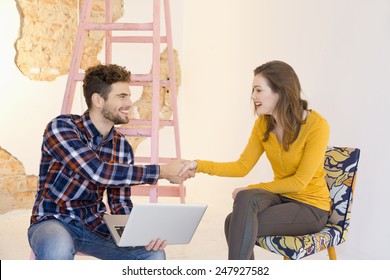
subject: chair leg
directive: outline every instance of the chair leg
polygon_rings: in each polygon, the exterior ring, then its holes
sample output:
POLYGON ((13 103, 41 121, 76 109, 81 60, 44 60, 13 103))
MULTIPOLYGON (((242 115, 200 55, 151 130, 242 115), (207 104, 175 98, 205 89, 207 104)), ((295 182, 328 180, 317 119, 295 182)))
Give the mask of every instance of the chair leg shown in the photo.
POLYGON ((337 260, 336 255, 335 247, 333 246, 334 247, 330 247, 326 250, 328 250, 329 260, 337 260))

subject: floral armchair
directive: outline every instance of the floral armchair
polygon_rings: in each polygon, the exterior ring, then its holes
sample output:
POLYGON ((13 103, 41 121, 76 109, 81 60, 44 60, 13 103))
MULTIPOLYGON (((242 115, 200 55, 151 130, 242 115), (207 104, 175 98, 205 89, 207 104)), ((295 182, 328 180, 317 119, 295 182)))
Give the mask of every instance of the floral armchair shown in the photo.
POLYGON ((335 246, 345 241, 347 237, 351 211, 355 181, 360 152, 358 148, 334 147, 328 147, 325 158, 326 181, 329 189, 332 203, 330 215, 326 226, 319 232, 312 234, 297 236, 271 236, 259 237, 256 245, 284 257, 284 259, 290 259, 297 260, 327 249, 329 255, 329 259, 336 260, 335 246))

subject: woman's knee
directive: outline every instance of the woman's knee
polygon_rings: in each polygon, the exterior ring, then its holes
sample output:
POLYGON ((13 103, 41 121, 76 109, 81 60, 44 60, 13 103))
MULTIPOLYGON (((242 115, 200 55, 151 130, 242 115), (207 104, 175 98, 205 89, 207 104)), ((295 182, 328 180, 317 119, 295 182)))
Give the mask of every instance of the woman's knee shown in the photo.
POLYGON ((256 208, 260 206, 261 207, 268 207, 272 205, 280 203, 280 197, 276 194, 260 189, 247 189, 249 190, 244 190, 237 193, 234 203, 237 205, 244 205, 254 207, 256 208))
POLYGON ((258 215, 271 206, 281 203, 281 200, 279 195, 263 190, 259 189, 249 189, 238 192, 235 200, 233 206, 233 213, 235 213, 235 217, 240 217, 241 220, 243 217, 242 215, 253 217, 253 215, 258 215))
POLYGON ((235 199, 234 198, 234 203, 246 203, 253 198, 254 193, 255 193, 258 191, 254 189, 249 189, 247 190, 242 190, 237 193, 235 199))

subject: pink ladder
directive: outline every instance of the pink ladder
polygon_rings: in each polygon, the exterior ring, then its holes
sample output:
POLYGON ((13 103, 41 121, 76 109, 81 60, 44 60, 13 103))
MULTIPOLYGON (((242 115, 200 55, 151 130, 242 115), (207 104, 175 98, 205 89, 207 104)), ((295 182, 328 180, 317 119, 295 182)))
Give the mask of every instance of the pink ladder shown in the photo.
MULTIPOLYGON (((147 23, 114 23, 112 20, 112 5, 111 0, 105 0, 106 10, 105 23, 94 23, 89 21, 92 9, 92 4, 93 0, 84 0, 82 6, 77 33, 66 87, 62 106, 61 113, 70 113, 74 97, 77 82, 82 82, 84 75, 80 70, 83 50, 88 31, 93 30, 101 30, 105 31, 105 63, 108 64, 112 63, 112 43, 147 43, 152 44, 153 48, 152 61, 152 74, 132 74, 132 80, 129 86, 143 86, 152 84, 152 116, 151 120, 131 120, 129 124, 147 126, 146 128, 118 128, 125 136, 142 136, 151 138, 151 148, 150 157, 136 157, 134 161, 139 162, 157 164, 162 163, 166 163, 173 159, 181 159, 179 129, 177 107, 177 93, 175 73, 171 23, 170 16, 170 4, 169 0, 163 0, 166 30, 166 34, 163 36, 160 30, 160 0, 153 0, 153 22, 147 23), (175 142, 176 157, 170 158, 164 158, 159 156, 159 131, 161 126, 173 126, 175 142), (172 120, 160 120, 159 112, 160 96, 160 87, 169 87, 171 95, 172 115, 172 120), (169 71, 169 80, 160 80, 160 44, 166 44, 168 57, 169 71), (151 31, 153 35, 147 36, 114 36, 111 31, 151 31)), ((182 204, 185 202, 185 188, 183 184, 175 185, 162 186, 156 185, 132 186, 132 195, 149 196, 151 202, 157 202, 158 197, 179 197, 182 204)))

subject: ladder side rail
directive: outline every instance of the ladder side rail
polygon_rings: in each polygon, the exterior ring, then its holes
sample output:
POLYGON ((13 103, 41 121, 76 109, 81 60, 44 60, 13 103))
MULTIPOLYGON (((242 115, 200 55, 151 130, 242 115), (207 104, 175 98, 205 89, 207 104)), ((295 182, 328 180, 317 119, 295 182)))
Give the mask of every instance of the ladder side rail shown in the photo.
POLYGON ((81 63, 83 51, 84 44, 86 39, 87 33, 85 30, 86 23, 88 22, 91 14, 92 6, 92 1, 83 1, 83 5, 79 19, 79 23, 73 50, 73 54, 71 59, 71 63, 67 80, 61 111, 62 114, 68 113, 72 112, 71 111, 76 85, 76 78, 78 74, 81 67, 81 63))
MULTIPOLYGON (((153 11, 153 42, 152 85, 152 122, 151 145, 151 164, 158 164, 159 148, 159 137, 160 119, 159 115, 160 101, 160 0, 154 0, 153 11)), ((154 203, 157 202, 157 185, 150 188, 150 202, 154 203)))
MULTIPOLYGON (((173 114, 172 116, 174 133, 175 137, 175 142, 176 156, 179 160, 182 158, 181 153, 181 149, 179 127, 178 114, 177 97, 178 93, 177 91, 176 78, 173 45, 172 26, 171 22, 170 7, 170 0, 164 0, 165 23, 166 29, 166 36, 168 56, 169 78, 169 85, 171 101, 172 110, 173 114)), ((185 204, 185 196, 186 196, 184 184, 182 183, 178 185, 179 190, 180 202, 185 204)))
POLYGON ((172 32, 171 23, 170 8, 170 4, 169 0, 164 0, 164 5, 166 30, 167 46, 168 56, 169 78, 169 85, 173 115, 174 129, 176 144, 176 155, 178 159, 181 159, 180 140, 179 125, 178 121, 177 92, 176 80, 175 65, 173 47, 172 32))
MULTIPOLYGON (((112 62, 112 31, 110 30, 106 30, 105 33, 105 63, 107 64, 111 64, 112 62)), ((106 0, 105 2, 105 6, 106 10, 105 17, 106 24, 111 24, 113 21, 112 0, 106 0)))

